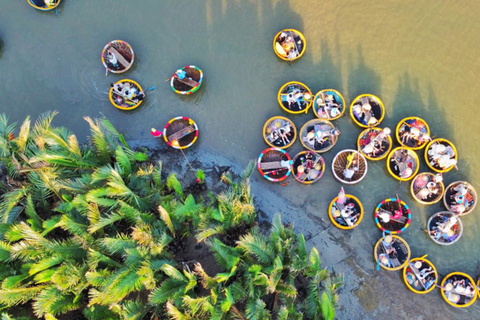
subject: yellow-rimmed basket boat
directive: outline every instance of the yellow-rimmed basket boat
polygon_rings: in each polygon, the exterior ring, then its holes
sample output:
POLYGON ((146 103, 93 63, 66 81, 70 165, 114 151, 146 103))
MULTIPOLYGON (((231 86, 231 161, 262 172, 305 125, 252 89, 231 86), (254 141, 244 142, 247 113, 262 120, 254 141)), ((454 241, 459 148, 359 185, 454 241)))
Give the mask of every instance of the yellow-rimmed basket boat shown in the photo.
POLYGON ((454 272, 447 275, 443 280, 441 284, 441 292, 442 296, 448 304, 454 307, 461 308, 467 307, 471 305, 476 301, 478 292, 473 279, 468 275, 464 273, 460 272, 454 272))
POLYGON ((293 61, 298 59, 304 54, 306 47, 306 41, 302 33, 294 29, 284 29, 276 34, 273 41, 273 49, 277 56, 281 59, 287 61, 293 61))
POLYGON ((270 148, 263 150, 257 161, 257 167, 261 175, 266 179, 273 182, 279 182, 285 180, 290 174, 292 170, 292 161, 290 156, 284 150, 277 148, 270 148))
POLYGON ((293 159, 292 174, 297 181, 303 184, 311 184, 318 181, 323 175, 325 171, 325 163, 323 157, 319 154, 315 152, 311 151, 300 151, 293 159))
POLYGON ((411 220, 411 212, 408 205, 403 201, 399 199, 395 198, 388 198, 379 203, 375 209, 374 215, 375 223, 381 230, 391 234, 397 234, 401 233, 406 230, 410 224, 411 220))
POLYGON ((397 147, 390 152, 387 159, 387 168, 389 173, 395 178, 401 181, 407 181, 412 179, 417 173, 419 169, 419 160, 417 154, 412 149, 404 147, 397 147))
POLYGON ((106 76, 109 72, 116 73, 123 73, 130 69, 134 62, 134 52, 131 46, 127 42, 120 40, 115 40, 109 42, 103 49, 101 55, 101 59, 102 63, 106 69, 106 76))
POLYGON ((134 109, 141 105, 143 101, 144 95, 142 87, 136 82, 132 80, 128 79, 122 79, 114 84, 114 86, 110 88, 109 95, 110 102, 117 108, 123 110, 127 110, 129 111, 134 109), (123 87, 122 91, 114 90, 120 85, 124 86, 123 87), (134 96, 131 92, 135 92, 134 96), (132 89, 125 89, 130 88, 132 89))
POLYGON ((469 183, 465 181, 456 181, 449 184, 445 190, 444 199, 444 204, 448 211, 464 216, 472 212, 477 204, 477 195, 476 191, 473 186, 469 183))
POLYGON ((304 84, 296 81, 292 81, 283 85, 280 89, 278 93, 278 102, 282 109, 289 113, 297 114, 302 113, 307 113, 312 104, 312 94, 309 88, 304 84))
POLYGON ((337 141, 340 134, 340 132, 330 121, 326 120, 316 119, 312 119, 303 125, 301 129, 299 134, 301 143, 305 148, 315 152, 324 153, 333 148, 337 141))
POLYGON ((334 158, 332 162, 332 170, 334 175, 336 179, 343 183, 351 185, 360 182, 366 176, 368 168, 367 160, 359 151, 351 149, 346 149, 339 152, 334 158))
POLYGON ((427 222, 427 230, 428 234, 433 241, 437 244, 446 246, 451 245, 459 241, 463 233, 463 224, 460 218, 452 213, 448 211, 442 211, 435 214, 431 216, 427 222))
POLYGON ((380 129, 382 128, 372 127, 364 130, 358 137, 357 144, 361 153, 369 160, 377 161, 382 159, 386 157, 390 151, 392 147, 392 139, 390 136, 390 129, 388 128, 380 129))
POLYGON ((385 109, 382 101, 377 97, 373 95, 369 94, 363 94, 356 97, 353 101, 350 107, 350 112, 351 116, 355 123, 361 127, 367 128, 369 127, 378 126, 382 121, 385 115, 385 109))
POLYGON ((421 294, 425 294, 432 291, 435 287, 438 280, 438 274, 436 269, 432 262, 426 259, 427 254, 423 256, 418 258, 414 258, 410 260, 408 264, 404 267, 403 272, 403 276, 405 283, 410 290, 416 293, 421 294))
POLYGON ((444 173, 449 171, 453 168, 456 167, 458 155, 455 146, 449 140, 438 138, 433 140, 426 146, 425 153, 425 159, 427 164, 429 168, 436 172, 444 173))
POLYGON ((354 196, 349 194, 345 194, 342 203, 338 203, 339 196, 335 197, 331 202, 329 206, 328 213, 330 219, 333 224, 338 228, 345 230, 353 229, 359 225, 363 217, 364 210, 362 204, 358 198, 354 196))
POLYGON ((296 128, 293 122, 289 119, 285 117, 280 116, 276 116, 267 120, 263 128, 263 136, 265 141, 269 146, 278 148, 283 149, 290 147, 295 141, 297 133, 296 128))
POLYGON ((442 199, 445 189, 444 185, 442 181, 442 177, 438 174, 437 175, 429 172, 424 172, 417 175, 412 181, 410 189, 412 195, 415 200, 420 203, 426 205, 430 205, 438 202, 442 199))
POLYGON ((314 113, 318 118, 322 119, 331 120, 335 120, 339 118, 344 114, 345 108, 345 101, 342 95, 337 91, 333 89, 325 89, 318 92, 315 96, 313 102, 313 109, 314 113))
POLYGON ((38 10, 45 11, 53 10, 54 9, 60 4, 61 0, 53 0, 49 1, 41 0, 27 0, 29 4, 33 7, 38 10))
POLYGON ((379 239, 375 245, 374 250, 374 256, 377 266, 389 271, 394 271, 399 270, 403 268, 407 265, 410 258, 411 252, 410 248, 407 242, 402 238, 396 235, 392 235, 392 241, 385 245, 385 240, 382 238, 379 239))
POLYGON ((170 146, 176 149, 184 149, 189 147, 194 144, 198 137, 199 130, 197 125, 192 119, 183 116, 179 116, 172 119, 166 124, 163 130, 163 136, 166 143, 170 146))
POLYGON ((204 75, 201 69, 193 65, 188 65, 179 69, 178 69, 176 73, 171 77, 170 82, 171 87, 174 92, 178 94, 184 95, 188 95, 198 91, 202 84, 204 75), (179 76, 179 70, 183 72, 181 72, 184 76, 182 80, 179 76))
POLYGON ((428 124, 422 119, 418 117, 408 117, 401 120, 398 124, 396 128, 396 136, 398 143, 406 147, 416 150, 423 148, 430 140, 430 132, 428 124))

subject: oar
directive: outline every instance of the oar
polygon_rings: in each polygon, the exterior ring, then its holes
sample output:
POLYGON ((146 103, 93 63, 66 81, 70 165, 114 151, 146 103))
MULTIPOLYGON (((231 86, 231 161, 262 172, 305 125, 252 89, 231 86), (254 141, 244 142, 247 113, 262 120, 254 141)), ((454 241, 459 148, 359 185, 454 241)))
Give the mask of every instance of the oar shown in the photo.
POLYGON ((289 32, 292 38, 292 42, 293 41, 298 55, 300 55, 300 51, 299 51, 297 46, 296 43, 296 42, 293 35, 291 30, 289 30, 289 32))
POLYGON ((106 70, 105 76, 109 75, 108 74, 108 67, 107 65, 106 70))

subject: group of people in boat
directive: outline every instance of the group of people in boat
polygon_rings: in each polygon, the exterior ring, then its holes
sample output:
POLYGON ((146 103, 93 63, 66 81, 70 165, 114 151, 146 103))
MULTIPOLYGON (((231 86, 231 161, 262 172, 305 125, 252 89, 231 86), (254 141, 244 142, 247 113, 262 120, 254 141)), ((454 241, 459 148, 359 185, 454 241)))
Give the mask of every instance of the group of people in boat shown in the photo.
POLYGON ((450 203, 450 211, 456 214, 462 214, 474 204, 474 199, 473 194, 469 193, 468 186, 463 183, 451 187, 450 193, 451 193, 449 201, 450 203))
POLYGON ((314 150, 322 150, 335 143, 336 139, 340 135, 340 131, 336 128, 326 124, 315 124, 311 130, 309 130, 307 134, 302 137, 303 141, 314 150))
POLYGON ((269 142, 273 145, 279 147, 283 147, 288 145, 294 137, 294 129, 290 123, 281 119, 280 119, 266 129, 268 134, 266 137, 269 142))
POLYGON ((437 278, 436 273, 432 266, 425 262, 421 260, 417 260, 414 264, 410 263, 406 268, 406 280, 410 286, 418 291, 425 291, 429 289, 434 285, 437 278))
POLYGON ((427 158, 431 166, 437 168, 441 170, 445 170, 453 166, 456 166, 457 163, 455 151, 452 146, 441 143, 434 142, 430 146, 427 152, 427 158))
POLYGON ((275 50, 283 57, 292 60, 299 56, 301 51, 301 47, 303 47, 302 39, 295 40, 294 33, 290 31, 285 31, 280 33, 276 40, 276 45, 275 50))
POLYGON ((394 174, 403 179, 406 179, 412 176, 417 165, 415 160, 409 153, 409 149, 399 149, 394 152, 390 159, 392 171, 394 174))
POLYGON ((333 218, 338 224, 351 227, 355 225, 360 217, 361 213, 354 200, 346 197, 343 187, 342 187, 338 195, 336 201, 332 204, 332 209, 331 215, 332 213, 333 218))
POLYGON ((59 0, 31 0, 33 4, 37 6, 37 7, 44 8, 49 8, 53 7, 57 4, 59 0))
POLYGON ((399 260, 399 255, 402 253, 401 248, 402 243, 398 239, 394 238, 389 234, 385 236, 385 231, 383 234, 383 238, 380 244, 381 247, 380 252, 382 252, 378 254, 378 259, 379 263, 388 268, 394 268, 398 267, 402 264, 399 260))
POLYGON ((144 99, 145 93, 139 90, 133 83, 127 81, 125 82, 111 83, 113 100, 117 105, 126 108, 131 107, 137 104, 144 99))
POLYGON ((422 120, 418 119, 406 119, 403 123, 399 129, 398 132, 402 145, 413 148, 421 147, 423 145, 432 138, 428 134, 427 126, 422 120))
POLYGON ((298 179, 302 179, 304 181, 312 181, 316 179, 320 174, 322 170, 323 163, 321 157, 315 158, 313 152, 307 151, 304 156, 302 156, 297 160, 300 162, 297 166, 297 162, 293 164, 296 166, 297 174, 298 179))
POLYGON ((381 115, 377 115, 375 114, 370 101, 368 97, 363 97, 360 99, 360 103, 354 104, 352 107, 352 112, 355 117, 359 123, 360 123, 367 126, 373 126, 377 125, 380 121, 376 118, 381 115))
POLYGON ((442 181, 443 179, 441 174, 438 174, 432 177, 431 175, 424 174, 420 174, 415 180, 413 183, 413 188, 415 197, 419 200, 430 202, 432 200, 442 196, 442 181))
POLYGON ((460 276, 453 276, 446 281, 443 288, 446 298, 451 302, 455 304, 464 304, 471 300, 471 299, 475 297, 476 291, 474 284, 464 277, 460 276))
POLYGON ((315 101, 317 108, 317 114, 319 118, 326 119, 330 119, 335 118, 341 115, 343 106, 340 101, 337 102, 333 94, 320 94, 315 101))
POLYGON ((434 240, 442 242, 447 243, 453 242, 459 235, 456 231, 459 221, 458 214, 452 214, 448 213, 448 214, 439 213, 435 219, 430 224, 428 232, 432 236, 434 240))
POLYGON ((364 137, 359 141, 362 153, 369 157, 374 158, 384 153, 388 147, 390 143, 389 138, 391 131, 389 128, 385 128, 381 131, 370 129, 364 137))
POLYGON ((301 110, 305 108, 306 108, 310 101, 309 101, 311 97, 310 93, 306 92, 303 91, 295 86, 291 86, 287 88, 287 92, 281 96, 282 98, 282 102, 286 102, 287 107, 290 109, 296 109, 301 110))

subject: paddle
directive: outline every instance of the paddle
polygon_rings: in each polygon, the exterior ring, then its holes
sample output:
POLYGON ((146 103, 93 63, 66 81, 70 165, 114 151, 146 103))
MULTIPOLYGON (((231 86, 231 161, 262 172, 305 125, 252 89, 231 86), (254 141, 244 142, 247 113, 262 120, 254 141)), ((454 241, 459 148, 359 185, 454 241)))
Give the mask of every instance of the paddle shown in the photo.
POLYGON ((106 70, 105 76, 109 75, 108 74, 108 70, 109 70, 107 65, 106 70))

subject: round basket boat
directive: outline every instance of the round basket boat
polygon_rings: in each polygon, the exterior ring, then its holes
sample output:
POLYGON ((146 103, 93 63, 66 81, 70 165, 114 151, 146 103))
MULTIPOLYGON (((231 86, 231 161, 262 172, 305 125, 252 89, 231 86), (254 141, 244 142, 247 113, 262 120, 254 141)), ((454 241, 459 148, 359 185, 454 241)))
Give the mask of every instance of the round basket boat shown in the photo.
POLYGON ((306 41, 302 33, 294 29, 284 29, 276 34, 273 41, 273 49, 277 56, 283 60, 288 61, 292 61, 300 58, 304 54, 306 47, 306 41))
POLYGON ((334 175, 336 179, 343 183, 348 184, 355 184, 359 182, 366 176, 368 168, 367 161, 365 157, 359 152, 355 150, 351 149, 346 149, 339 152, 334 158, 332 162, 332 170, 334 175))
POLYGON ((264 139, 267 144, 272 147, 276 147, 282 149, 290 147, 294 142, 296 138, 296 128, 294 124, 290 119, 279 116, 268 119, 263 128, 263 133, 264 139))
POLYGON ((406 230, 410 223, 411 219, 411 213, 409 208, 407 204, 403 201, 399 200, 395 198, 390 198, 384 200, 378 204, 375 210, 374 216, 375 222, 379 228, 383 231, 393 234, 398 234, 406 230))
POLYGON ((258 159, 258 169, 261 175, 268 180, 275 182, 279 182, 285 180, 291 172, 292 168, 292 161, 289 155, 284 150, 277 148, 268 148, 261 153, 258 159))
POLYGON ((411 253, 410 248, 407 242, 402 238, 396 235, 392 235, 392 240, 388 243, 382 238, 379 239, 374 248, 374 257, 377 265, 388 271, 394 271, 399 270, 406 266, 410 258, 411 253))
POLYGON ((350 109, 350 113, 355 123, 361 127, 367 128, 373 126, 378 126, 384 118, 385 113, 385 109, 383 104, 381 100, 377 97, 373 95, 369 94, 364 94, 355 98, 352 103, 350 109))
POLYGON ((352 195, 346 194, 345 197, 345 201, 342 203, 338 203, 338 196, 333 199, 330 204, 328 212, 331 222, 337 227, 345 230, 352 229, 359 225, 363 217, 363 207, 359 199, 352 195))
POLYGON ((384 129, 373 127, 364 130, 358 137, 357 144, 361 152, 367 159, 376 161, 385 158, 390 151, 392 147, 392 139, 390 136, 390 128, 384 128, 384 129))
POLYGON ((436 203, 442 199, 445 188, 443 182, 439 179, 437 175, 428 172, 424 172, 417 175, 412 181, 410 189, 412 195, 415 200, 420 203, 426 205, 430 205, 436 203))
POLYGON ((441 292, 442 296, 449 305, 460 308, 467 307, 474 303, 477 298, 478 291, 476 287, 473 279, 468 275, 464 273, 458 272, 454 272, 447 275, 443 280, 441 284, 441 292))
POLYGON ((184 67, 177 70, 175 74, 171 78, 170 83, 172 90, 179 94, 186 95, 191 94, 195 92, 200 88, 203 81, 203 72, 197 67, 192 65, 188 65, 184 67))
POLYGON ((457 242, 461 237, 463 233, 463 225, 461 219, 457 216, 455 218, 453 213, 447 211, 443 211, 435 214, 431 216, 427 222, 427 231, 431 239, 435 242, 440 245, 451 245, 457 242))
POLYGON ((411 149, 416 150, 423 148, 430 140, 430 133, 428 125, 424 120, 418 117, 408 117, 401 120, 398 124, 396 128, 396 133, 397 141, 402 145, 411 149))
POLYGON ((426 255, 419 258, 415 258, 411 259, 409 263, 404 267, 403 272, 403 277, 406 284, 409 289, 414 292, 420 294, 425 294, 432 291, 435 287, 438 280, 438 274, 436 269, 432 262, 426 259, 425 260, 426 255))
POLYGON ((325 163, 323 158, 318 153, 311 151, 300 151, 293 159, 293 164, 292 169, 294 178, 299 182, 305 184, 310 184, 318 181, 323 175, 325 171, 325 163))
POLYGON ((340 132, 329 120, 312 119, 303 125, 300 131, 300 140, 302 145, 307 149, 313 151, 322 153, 327 151, 331 149, 337 142, 340 132))
POLYGON ((334 120, 340 118, 343 114, 345 110, 345 101, 342 95, 338 91, 331 89, 326 89, 318 92, 315 96, 313 103, 313 110, 316 116, 321 119, 334 120))
POLYGON ((114 84, 110 89, 109 94, 109 98, 112 104, 117 108, 123 110, 132 110, 136 108, 141 105, 145 96, 141 87, 138 83, 132 80, 128 79, 122 79, 114 84))
POLYGON ((389 173, 395 178, 401 181, 407 181, 413 178, 417 173, 419 169, 419 160, 417 154, 411 149, 404 147, 397 147, 390 152, 387 159, 387 168, 389 173))
POLYGON ((302 113, 307 113, 312 104, 312 97, 310 89, 302 83, 294 81, 287 83, 281 87, 278 93, 278 101, 281 107, 287 112, 295 114, 302 113))
POLYGON ((449 171, 456 166, 457 160, 457 151, 454 145, 449 141, 445 139, 439 138, 431 141, 427 146, 425 150, 425 159, 428 167, 434 171, 443 173, 449 171))
POLYGON ((466 215, 472 212, 476 205, 477 201, 477 194, 473 186, 469 183, 465 181, 457 181, 452 183, 445 189, 444 200, 444 204, 448 211, 458 214, 462 216, 466 215))
POLYGON ((106 45, 102 51, 101 55, 101 59, 103 64, 108 74, 108 70, 113 73, 121 73, 125 72, 133 65, 134 59, 134 52, 131 46, 127 42, 119 40, 115 40, 110 42, 106 45))
POLYGON ((199 132, 197 124, 189 118, 181 116, 172 119, 166 124, 163 130, 163 136, 166 143, 170 146, 176 149, 184 149, 189 147, 194 144, 198 137, 198 132, 199 132))
POLYGON ((53 0, 49 1, 41 0, 27 0, 30 5, 36 9, 43 11, 48 11, 54 9, 60 4, 61 0, 53 0))

